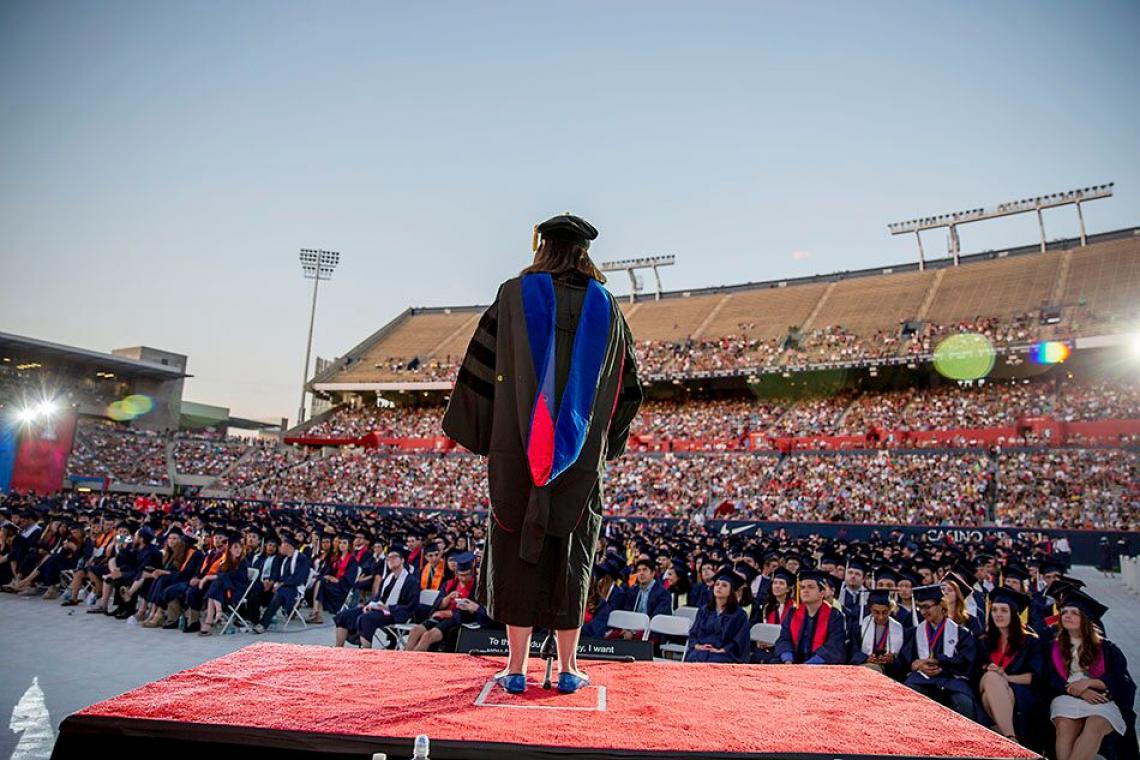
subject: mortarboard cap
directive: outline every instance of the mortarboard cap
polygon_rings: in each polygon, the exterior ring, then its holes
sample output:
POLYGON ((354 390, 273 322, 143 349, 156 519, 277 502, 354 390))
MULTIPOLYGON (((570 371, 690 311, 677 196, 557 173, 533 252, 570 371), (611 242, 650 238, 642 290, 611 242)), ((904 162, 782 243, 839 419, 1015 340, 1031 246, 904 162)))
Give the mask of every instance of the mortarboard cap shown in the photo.
POLYGON ((801 586, 804 581, 814 581, 822 591, 825 583, 830 583, 831 577, 828 573, 817 570, 806 570, 798 574, 798 579, 801 586))
POLYGON ((776 569, 772 574, 772 580, 779 578, 785 581, 791 589, 796 583, 796 575, 785 568, 780 567, 776 569))
POLYGON ((943 595, 941 584, 935 584, 931 585, 914 587, 913 591, 914 599, 918 602, 925 602, 927 601, 940 602, 943 595))
POLYGON ((1109 608, 1082 591, 1077 589, 1071 589, 1067 593, 1061 606, 1062 609, 1072 607, 1079 609, 1085 615, 1095 622, 1100 622, 1109 608))
POLYGON ((885 589, 877 589, 867 592, 866 603, 867 607, 874 605, 890 606, 890 592, 885 589))
POLYGON ((453 555, 453 558, 456 563, 456 568, 457 572, 467 572, 472 570, 474 562, 474 555, 470 552, 464 552, 453 555))
POLYGON ((718 581, 722 580, 730 584, 731 588, 735 591, 743 585, 745 581, 743 577, 728 566, 721 568, 714 579, 718 581))
POLYGON ((1004 603, 1009 605, 1013 613, 1017 615, 1021 611, 1028 608, 1031 602, 1031 598, 1028 595, 1007 587, 997 587, 990 595, 990 603, 1004 603))

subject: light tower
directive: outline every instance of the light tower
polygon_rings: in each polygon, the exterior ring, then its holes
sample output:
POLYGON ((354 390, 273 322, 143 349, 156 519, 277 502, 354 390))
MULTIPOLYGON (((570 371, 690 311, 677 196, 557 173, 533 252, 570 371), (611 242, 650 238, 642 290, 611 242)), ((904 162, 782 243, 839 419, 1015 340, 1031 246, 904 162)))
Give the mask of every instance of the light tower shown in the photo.
POLYGON ((305 420, 305 385, 308 379, 318 288, 320 280, 329 280, 339 261, 340 253, 322 250, 301 249, 300 256, 304 277, 314 281, 310 319, 303 372, 301 397, 296 424, 300 425, 305 420))
POLYGON ((631 281, 630 303, 634 302, 636 293, 640 290, 635 270, 649 268, 653 270, 656 282, 655 298, 659 300, 662 292, 662 286, 658 267, 674 265, 676 256, 670 255, 652 257, 605 262, 599 265, 600 271, 627 271, 631 281))

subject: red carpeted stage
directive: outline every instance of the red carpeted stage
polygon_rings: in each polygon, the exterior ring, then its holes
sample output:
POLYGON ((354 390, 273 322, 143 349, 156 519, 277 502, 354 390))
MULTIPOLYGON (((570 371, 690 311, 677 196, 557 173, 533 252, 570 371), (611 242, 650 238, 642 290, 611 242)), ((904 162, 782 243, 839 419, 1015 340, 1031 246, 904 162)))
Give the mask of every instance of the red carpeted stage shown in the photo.
POLYGON ((487 758, 829 758, 1034 758, 1035 754, 879 675, 858 667, 748 666, 659 663, 585 663, 594 685, 571 696, 543 690, 538 684, 540 662, 532 660, 532 686, 524 696, 508 695, 487 680, 504 665, 502 659, 459 655, 328 648, 265 643, 254 645, 95 705, 64 720, 52 759, 104 757, 117 752, 163 758, 367 757, 385 751, 391 760, 411 757, 413 737, 424 732, 431 738, 431 760, 487 758))

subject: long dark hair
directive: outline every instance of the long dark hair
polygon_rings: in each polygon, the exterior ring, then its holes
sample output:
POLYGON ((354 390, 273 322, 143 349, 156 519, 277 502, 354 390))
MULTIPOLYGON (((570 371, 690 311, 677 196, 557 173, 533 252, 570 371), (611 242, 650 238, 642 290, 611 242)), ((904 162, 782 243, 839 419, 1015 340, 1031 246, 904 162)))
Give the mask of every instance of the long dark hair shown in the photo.
MULTIPOLYGON (((1083 611, 1079 611, 1081 620, 1080 631, 1081 641, 1078 662, 1082 670, 1088 671, 1100 653, 1103 637, 1099 629, 1083 611)), ((1057 625, 1057 639, 1062 659, 1068 673, 1072 672, 1072 644, 1069 632, 1058 619, 1057 625)))
MULTIPOLYGON (((1021 651, 1026 635, 1018 609, 1011 605, 1007 605, 1010 609, 1010 621, 1007 636, 1007 647, 1009 652, 1014 653, 1021 651)), ((997 652, 1001 641, 1001 632, 993 620, 992 608, 987 620, 986 642, 990 653, 997 652)), ((1006 652, 998 652, 1003 656, 1006 652)))
POLYGON ((576 272, 604 284, 607 279, 589 257, 587 247, 579 242, 556 237, 544 238, 535 255, 534 262, 519 274, 527 274, 545 272, 555 275, 576 272))
MULTIPOLYGON (((725 613, 732 613, 736 611, 740 605, 737 599, 737 591, 735 589, 731 590, 725 606, 725 613)), ((710 593, 709 599, 707 603, 707 608, 713 612, 717 612, 717 601, 715 595, 710 593)))
MULTIPOLYGON (((763 620, 760 622, 766 622, 768 614, 778 610, 779 600, 770 587, 767 596, 763 606, 762 612, 763 620)), ((792 605, 794 601, 791 587, 786 590, 784 602, 786 609, 788 605, 792 605)))

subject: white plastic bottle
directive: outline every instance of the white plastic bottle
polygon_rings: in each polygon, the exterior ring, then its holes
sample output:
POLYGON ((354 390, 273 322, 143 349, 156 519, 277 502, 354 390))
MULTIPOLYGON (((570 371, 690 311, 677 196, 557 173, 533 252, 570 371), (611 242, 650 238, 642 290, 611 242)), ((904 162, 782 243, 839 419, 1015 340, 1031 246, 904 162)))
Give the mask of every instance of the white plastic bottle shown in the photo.
POLYGON ((412 760, 429 760, 429 739, 427 735, 421 735, 417 736, 414 742, 414 748, 412 760))

